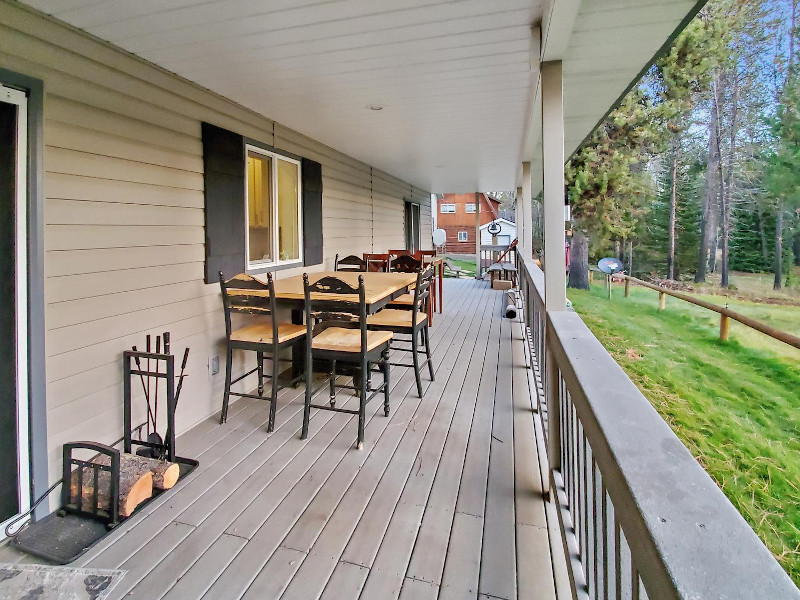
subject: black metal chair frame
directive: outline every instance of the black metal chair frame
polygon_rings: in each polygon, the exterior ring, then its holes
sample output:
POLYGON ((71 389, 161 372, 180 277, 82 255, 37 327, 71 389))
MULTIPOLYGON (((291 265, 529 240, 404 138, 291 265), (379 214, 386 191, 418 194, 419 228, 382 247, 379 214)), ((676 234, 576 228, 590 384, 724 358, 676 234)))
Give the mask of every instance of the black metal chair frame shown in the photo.
POLYGON ((230 396, 259 399, 270 402, 270 408, 267 431, 272 432, 274 428, 278 391, 286 387, 293 386, 303 378, 302 374, 284 383, 280 382, 280 363, 292 363, 291 359, 280 358, 280 352, 304 341, 304 335, 279 343, 277 311, 272 274, 267 272, 267 284, 243 274, 226 281, 222 272, 219 273, 225 317, 227 347, 225 388, 220 423, 226 423, 230 396), (272 339, 264 342, 256 342, 231 339, 233 331, 230 317, 234 313, 262 316, 270 316, 272 325, 272 339), (257 355, 257 366, 232 380, 232 355, 234 350, 254 351, 257 355), (233 392, 231 386, 254 373, 258 374, 257 394, 233 392), (271 384, 271 393, 269 397, 264 396, 265 379, 269 379, 271 384), (261 293, 231 295, 228 290, 241 290, 261 293), (264 363, 266 359, 271 359, 271 374, 265 374, 264 363))
POLYGON ((415 373, 416 384, 419 397, 423 397, 420 370, 427 364, 431 381, 435 380, 430 348, 429 329, 428 319, 418 322, 418 314, 429 304, 430 290, 434 272, 431 266, 417 272, 416 286, 413 292, 414 298, 411 308, 411 325, 398 327, 385 325, 369 325, 370 330, 390 331, 394 334, 410 336, 410 339, 392 339, 389 346, 393 350, 412 353, 412 364, 390 362, 389 365, 413 368, 415 373), (419 343, 424 345, 425 360, 419 363, 419 343), (401 346, 400 343, 409 343, 410 347, 401 346))
POLYGON ((383 392, 384 398, 384 416, 389 416, 390 406, 389 341, 385 342, 368 351, 367 311, 363 276, 359 276, 358 290, 335 276, 325 276, 311 285, 307 274, 303 274, 304 286, 306 330, 306 388, 304 413, 301 440, 307 437, 311 408, 358 415, 357 449, 363 448, 366 406, 374 397, 383 392), (313 348, 313 338, 330 327, 341 327, 360 330, 360 351, 356 353, 313 348), (359 400, 359 408, 354 410, 335 407, 336 388, 355 390, 359 400), (351 367, 353 372, 353 385, 336 384, 337 366, 342 363, 351 367), (358 303, 332 299, 312 299, 312 294, 358 294, 358 303), (373 364, 383 375, 383 382, 375 389, 369 385, 373 364), (328 388, 330 396, 328 405, 313 404, 312 399, 324 388, 328 388), (323 371, 329 376, 324 384, 314 389, 312 381, 316 363, 318 373, 323 371))
POLYGON ((366 261, 355 255, 349 255, 340 259, 338 254, 335 255, 334 270, 338 272, 365 272, 367 269, 366 261))

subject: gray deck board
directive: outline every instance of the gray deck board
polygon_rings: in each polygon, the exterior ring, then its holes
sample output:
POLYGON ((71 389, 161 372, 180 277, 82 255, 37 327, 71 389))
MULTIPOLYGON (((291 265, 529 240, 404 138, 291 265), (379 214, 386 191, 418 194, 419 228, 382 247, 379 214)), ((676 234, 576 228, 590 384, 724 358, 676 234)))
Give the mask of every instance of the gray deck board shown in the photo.
MULTIPOLYGON (((513 411, 510 351, 507 345, 499 349, 504 359, 499 361, 498 369, 488 478, 479 588, 481 593, 509 600, 516 598, 516 566, 515 525, 513 411)), ((502 319, 501 336, 506 340, 510 339, 511 321, 502 319)))
MULTIPOLYGON (((219 426, 217 414, 178 438, 180 454, 200 458, 201 465, 186 481, 149 504, 136 517, 129 519, 75 565, 128 570, 111 599, 228 600, 264 598, 288 600, 389 599, 413 600, 498 598, 503 600, 555 598, 553 553, 551 511, 546 511, 520 322, 500 318, 503 293, 490 290, 486 281, 445 280, 445 314, 436 314, 432 337, 436 378, 432 383, 423 369, 424 398, 418 398, 411 369, 392 367, 392 413, 385 419, 379 397, 369 406, 364 450, 354 449, 356 426, 354 416, 313 410, 309 440, 299 440, 303 388, 281 390, 275 432, 265 433, 269 404, 246 398, 232 404, 228 422, 219 426)), ((27 560, 12 549, 0 546, 0 561, 27 560)), ((337 406, 356 404, 349 391, 340 391, 337 406)))

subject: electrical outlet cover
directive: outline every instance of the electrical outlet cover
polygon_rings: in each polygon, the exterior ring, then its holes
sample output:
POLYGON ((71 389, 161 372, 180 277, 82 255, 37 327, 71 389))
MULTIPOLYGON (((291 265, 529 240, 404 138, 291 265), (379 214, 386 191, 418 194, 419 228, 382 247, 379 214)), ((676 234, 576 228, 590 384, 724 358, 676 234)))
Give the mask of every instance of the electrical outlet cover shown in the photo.
POLYGON ((217 375, 220 369, 219 360, 219 356, 218 355, 209 357, 209 371, 211 376, 217 375))

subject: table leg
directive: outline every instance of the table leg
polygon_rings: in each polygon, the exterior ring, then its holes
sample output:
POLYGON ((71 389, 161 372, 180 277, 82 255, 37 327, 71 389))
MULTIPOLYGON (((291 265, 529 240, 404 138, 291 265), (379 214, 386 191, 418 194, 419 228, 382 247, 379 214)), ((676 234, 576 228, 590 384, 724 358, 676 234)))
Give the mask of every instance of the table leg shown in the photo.
MULTIPOLYGON (((301 344, 295 344, 291 346, 292 358, 292 372, 291 376, 293 380, 301 375, 305 372, 305 343, 301 344)), ((304 310, 302 309, 293 308, 291 311, 291 319, 292 323, 302 325, 303 323, 304 310)))
POLYGON ((438 293, 439 311, 438 311, 441 315, 443 308, 442 310, 443 304, 443 264, 441 261, 438 266, 438 277, 439 295, 438 293))

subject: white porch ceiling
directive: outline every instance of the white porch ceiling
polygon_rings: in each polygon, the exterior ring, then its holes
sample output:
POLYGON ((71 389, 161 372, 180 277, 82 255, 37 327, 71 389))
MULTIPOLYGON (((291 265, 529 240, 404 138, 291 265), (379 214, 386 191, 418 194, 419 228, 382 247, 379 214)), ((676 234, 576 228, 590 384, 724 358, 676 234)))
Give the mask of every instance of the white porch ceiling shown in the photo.
POLYGON ((547 59, 564 58, 567 152, 572 152, 695 4, 694 0, 143 0, 27 0, 27 4, 116 45, 317 140, 423 188, 438 192, 513 189, 521 160, 536 160, 538 134, 534 106, 537 90, 536 55, 531 61, 533 24, 553 22, 544 51, 547 59))

